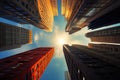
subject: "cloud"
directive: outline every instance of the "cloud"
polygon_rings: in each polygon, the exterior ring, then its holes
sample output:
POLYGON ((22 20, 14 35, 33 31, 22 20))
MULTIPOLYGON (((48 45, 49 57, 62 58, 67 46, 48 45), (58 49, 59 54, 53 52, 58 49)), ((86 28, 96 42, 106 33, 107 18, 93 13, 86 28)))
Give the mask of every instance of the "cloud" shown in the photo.
POLYGON ((36 33, 35 32, 34 38, 34 42, 35 42, 39 40, 39 35, 36 33))

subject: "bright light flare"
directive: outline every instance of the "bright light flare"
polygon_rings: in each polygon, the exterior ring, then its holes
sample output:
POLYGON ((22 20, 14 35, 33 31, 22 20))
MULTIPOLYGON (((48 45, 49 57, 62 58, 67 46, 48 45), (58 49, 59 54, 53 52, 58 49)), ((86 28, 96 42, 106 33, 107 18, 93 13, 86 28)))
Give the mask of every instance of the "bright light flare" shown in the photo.
POLYGON ((58 38, 57 41, 59 45, 62 45, 66 43, 64 42, 66 42, 64 38, 58 38))

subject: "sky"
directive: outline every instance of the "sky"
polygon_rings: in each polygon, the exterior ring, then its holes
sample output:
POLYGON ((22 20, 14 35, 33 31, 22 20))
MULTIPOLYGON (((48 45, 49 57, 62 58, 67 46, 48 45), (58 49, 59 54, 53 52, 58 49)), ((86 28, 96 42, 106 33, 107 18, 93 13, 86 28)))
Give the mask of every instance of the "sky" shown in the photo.
POLYGON ((45 31, 38 28, 32 25, 28 24, 26 24, 22 25, 5 19, 1 18, 0 17, 0 22, 3 22, 9 24, 14 25, 28 29, 32 30, 32 32, 33 38, 32 36, 33 43, 31 44, 26 44, 19 48, 14 49, 10 50, 8 50, 0 52, 0 59, 17 54, 36 48, 41 47, 53 47, 55 48, 55 52, 53 58, 52 57, 51 61, 47 67, 40 80, 65 80, 64 73, 67 69, 68 71, 67 67, 63 53, 62 46, 63 48, 63 44, 82 44, 86 45, 91 41, 83 35, 89 31, 91 31, 86 28, 88 27, 86 27, 79 31, 71 35, 69 35, 69 34, 65 32, 65 27, 67 22, 66 21, 62 15, 61 14, 60 4, 60 0, 58 0, 58 9, 59 13, 58 16, 54 17, 54 22, 53 31, 51 32, 45 32, 45 31))

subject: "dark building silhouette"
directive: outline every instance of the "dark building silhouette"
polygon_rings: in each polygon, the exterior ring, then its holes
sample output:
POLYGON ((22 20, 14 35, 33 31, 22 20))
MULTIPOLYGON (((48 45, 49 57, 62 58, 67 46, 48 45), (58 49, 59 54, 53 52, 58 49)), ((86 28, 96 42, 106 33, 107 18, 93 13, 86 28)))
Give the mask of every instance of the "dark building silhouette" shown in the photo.
POLYGON ((120 21, 119 13, 120 13, 119 9, 120 5, 120 1, 118 0, 114 1, 116 0, 93 0, 95 1, 91 0, 61 0, 61 10, 62 8, 61 12, 63 16, 65 16, 66 21, 67 19, 67 23, 65 31, 68 32, 70 33, 68 34, 71 34, 75 32, 80 30, 82 28, 86 26, 89 26, 90 29, 94 29, 100 27, 101 27, 112 24, 117 23, 120 21))
POLYGON ((29 30, 19 27, 15 26, 0 22, 0 51, 8 50, 11 49, 18 48, 25 44, 31 44, 32 42, 32 32, 33 31, 29 30))
POLYGON ((99 18, 96 19, 91 22, 88 27, 90 29, 96 29, 96 28, 108 26, 113 24, 118 23, 120 22, 120 14, 119 16, 120 12, 119 9, 120 11, 120 5, 119 7, 115 9, 104 15, 99 18))
MULTIPOLYGON (((118 59, 113 58, 115 59, 112 58, 114 57, 109 57, 110 53, 106 53, 108 56, 105 55, 104 50, 103 52, 98 50, 95 50, 91 48, 86 47, 88 46, 77 45, 67 46, 69 45, 64 45, 63 48, 64 53, 68 68, 69 72, 70 72, 71 80, 119 80, 120 78, 120 60, 118 59)), ((113 56, 116 54, 114 54, 110 55, 113 56)), ((118 56, 120 55, 118 54, 117 54, 118 56)))
POLYGON ((57 0, 1 0, 0 3, 0 17, 1 17, 17 22, 23 24, 31 24, 41 29, 44 29, 48 31, 52 31, 52 29, 54 18, 53 20, 54 16, 56 16, 58 14, 57 5, 57 0))
POLYGON ((115 43, 120 43, 120 26, 116 27, 106 29, 100 30, 89 32, 86 34, 87 35, 85 36, 90 38, 92 42, 102 42, 115 43))
POLYGON ((53 56, 54 52, 54 49, 50 47, 44 47, 42 48, 38 48, 24 52, 16 55, 5 58, 0 60, 0 80, 39 80, 50 61, 53 56))
POLYGON ((32 24, 36 26, 38 26, 38 24, 41 19, 39 15, 38 9, 37 6, 37 2, 33 0, 1 0, 0 3, 0 9, 1 13, 0 11, 0 16, 7 19, 20 23, 25 24, 25 23, 28 24, 28 23, 32 24))
POLYGON ((112 55, 113 53, 114 56, 113 57, 116 55, 117 56, 115 57, 120 57, 118 55, 120 52, 120 45, 118 43, 117 45, 113 44, 103 44, 95 43, 97 44, 93 43, 89 43, 88 46, 88 47, 93 49, 96 50, 103 51, 107 53, 109 54, 107 55, 111 54, 112 55), (115 55, 114 55, 114 54, 115 54, 115 55))

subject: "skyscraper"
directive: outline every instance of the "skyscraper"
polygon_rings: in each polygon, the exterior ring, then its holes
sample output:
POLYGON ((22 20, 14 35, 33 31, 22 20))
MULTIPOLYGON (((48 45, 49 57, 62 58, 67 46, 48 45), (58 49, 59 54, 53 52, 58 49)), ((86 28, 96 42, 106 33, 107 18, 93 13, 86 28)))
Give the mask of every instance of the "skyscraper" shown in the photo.
MULTIPOLYGON (((94 29, 102 27, 107 26, 118 23, 120 22, 120 14, 119 16, 120 13, 119 8, 120 10, 120 6, 118 7, 114 9, 108 13, 107 13, 104 15, 100 17, 95 19, 96 20, 91 21, 91 22, 88 26, 89 29, 94 29), (112 17, 111 18, 111 16, 112 16, 112 17)), ((113 8, 115 7, 110 7, 113 8)), ((119 4, 120 5, 120 1, 119 4)))
POLYGON ((46 31, 52 31, 53 24, 54 20, 54 16, 57 16, 58 14, 57 4, 57 0, 37 0, 38 5, 37 3, 38 7, 39 13, 41 17, 40 25, 43 26, 46 31))
POLYGON ((43 28, 38 25, 38 24, 41 19, 40 15, 39 14, 37 6, 37 2, 34 0, 1 0, 0 3, 0 9, 1 13, 0 11, 0 17, 2 17, 16 22, 24 24, 28 24, 29 23, 41 28, 43 28))
POLYGON ((113 22, 111 24, 113 24, 113 23, 118 23, 120 21, 120 18, 118 16, 119 16, 119 8, 120 6, 119 5, 120 5, 120 1, 118 0, 117 1, 114 1, 114 0, 95 0, 93 1, 93 0, 61 0, 61 2, 62 4, 61 4, 61 9, 62 9, 61 11, 62 11, 61 13, 62 13, 63 16, 65 16, 66 21, 67 20, 66 30, 64 31, 69 32, 71 34, 79 30, 82 28, 86 26, 91 25, 91 26, 89 26, 90 29, 93 29, 98 27, 102 27, 106 25, 110 25, 109 21, 113 22), (100 23, 99 20, 101 20, 101 22, 102 22, 103 19, 102 20, 103 16, 106 16, 106 17, 104 17, 104 20, 105 20, 103 23, 105 24, 103 24, 101 23, 102 24, 102 26, 101 25, 97 26, 97 24, 99 24, 100 23), (113 18, 107 17, 107 16, 115 16, 113 18), (92 26, 92 25, 96 25, 96 26, 92 26), (96 24, 96 21, 97 21, 97 24, 96 24), (107 18, 109 18, 108 20, 107 18), (108 14, 110 14, 108 15, 108 14), (105 21, 107 21, 105 22, 105 21), (117 11, 117 12, 116 12, 117 11), (107 16, 106 15, 107 15, 107 16), (110 19, 110 20, 109 19, 110 19), (92 22, 93 21, 93 22, 92 22), (92 22, 92 23, 91 22, 92 22))
POLYGON ((92 42, 101 42, 114 43, 120 43, 120 26, 117 27, 109 28, 95 31, 89 32, 86 34, 87 35, 85 36, 90 38, 92 42))
POLYGON ((53 56, 54 52, 54 48, 48 47, 41 47, 43 48, 38 48, 24 52, 16 55, 5 58, 0 60, 0 80, 39 80, 42 75, 44 71, 48 65, 50 61, 53 56))
POLYGON ((120 59, 118 59, 111 57, 110 59, 110 55, 111 56, 118 55, 119 57, 119 54, 113 54, 111 55, 111 53, 107 53, 97 50, 91 49, 93 48, 88 48, 87 46, 77 45, 67 46, 69 45, 64 45, 63 48, 64 53, 68 68, 69 72, 70 72, 71 80, 116 80, 120 79, 120 68, 119 63, 120 65, 120 59), (108 57, 103 54, 107 54, 109 57, 108 57))
POLYGON ((44 30, 50 31, 52 30, 53 22, 53 16, 56 15, 57 15, 57 0, 1 0, 0 3, 0 17, 1 17, 17 22, 23 24, 31 24, 41 29, 46 29, 44 30))
POLYGON ((119 54, 120 52, 120 44, 108 44, 94 43, 90 43, 89 42, 88 47, 93 49, 96 50, 103 51, 107 53, 110 53, 114 55, 113 58, 115 55, 114 54, 116 54, 116 57, 119 56, 117 54, 119 54))
POLYGON ((19 27, 15 26, 0 22, 0 51, 8 50, 11 49, 18 48, 25 44, 31 44, 32 42, 32 32, 33 31, 29 30, 19 27))

